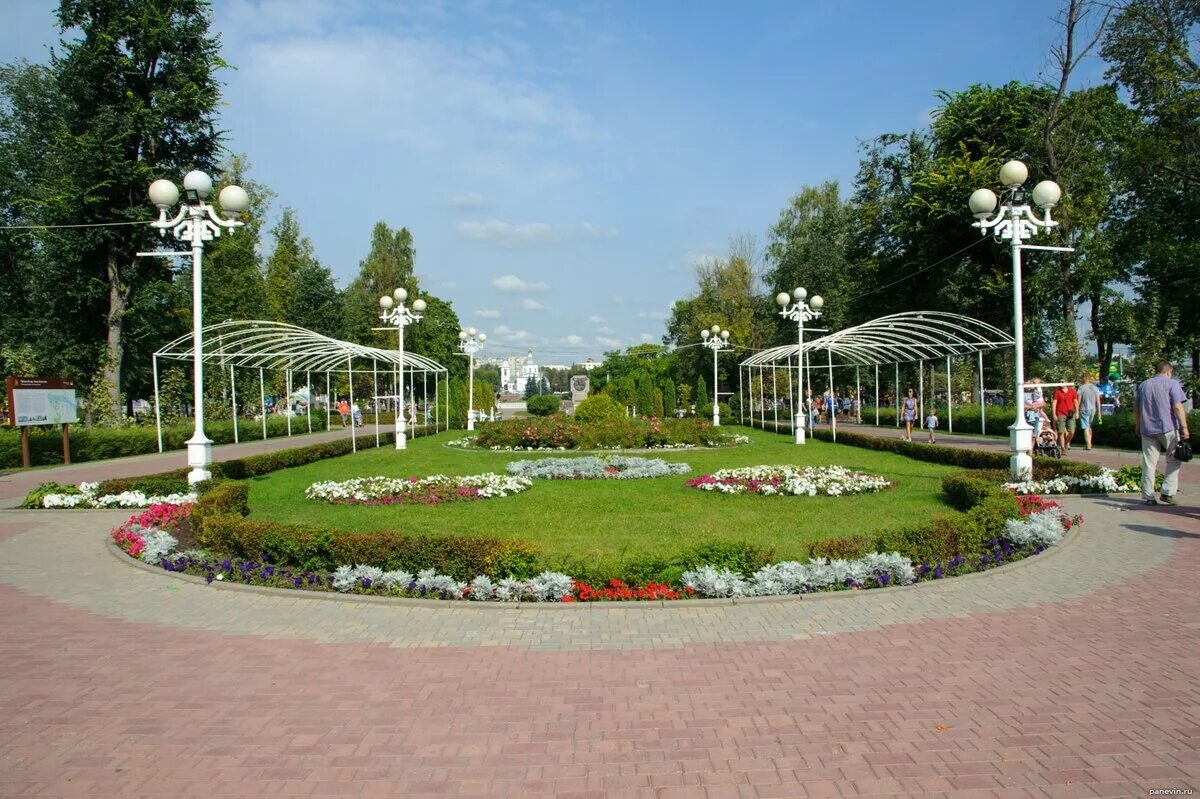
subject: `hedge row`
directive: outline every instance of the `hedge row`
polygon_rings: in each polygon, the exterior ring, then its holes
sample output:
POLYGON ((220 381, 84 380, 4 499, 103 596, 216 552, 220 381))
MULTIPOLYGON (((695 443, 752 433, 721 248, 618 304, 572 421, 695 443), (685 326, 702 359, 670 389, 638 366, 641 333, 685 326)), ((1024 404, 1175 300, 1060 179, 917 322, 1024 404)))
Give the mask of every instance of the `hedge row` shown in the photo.
MULTIPOLYGON (((216 462, 210 466, 214 479, 240 480, 351 453, 353 449, 352 441, 348 438, 290 449, 216 462)), ((121 493, 125 491, 142 491, 148 494, 162 495, 190 490, 187 478, 190 469, 184 468, 167 472, 137 477, 109 479, 101 482, 97 492, 101 495, 121 493)), ((394 442, 394 432, 381 433, 381 443, 390 444, 394 442)))
MULTIPOLYGON (((73 425, 70 431, 71 461, 79 463, 159 452, 155 427, 101 428, 88 428, 73 425)), ((36 428, 30 430, 30 448, 31 466, 62 464, 61 430, 36 428)), ((4 427, 0 432, 0 468, 18 468, 22 466, 20 430, 4 427)), ((163 428, 163 450, 178 450, 186 448, 186 441, 193 435, 194 427, 190 425, 163 428)), ((205 423, 205 431, 215 444, 233 444, 233 422, 214 421, 205 423)), ((241 441, 261 440, 262 432, 261 422, 239 419, 238 432, 241 441)), ((287 435, 287 419, 281 416, 270 416, 268 420, 268 437, 274 438, 287 435)), ((294 434, 308 433, 306 417, 294 417, 292 429, 294 434)), ((313 431, 325 430, 324 413, 313 416, 313 431)))
MULTIPOLYGON (((1132 412, 1123 412, 1103 417, 1102 424, 1093 428, 1093 442, 1098 446, 1137 450, 1141 448, 1140 438, 1135 432, 1132 412)), ((1009 426, 1013 423, 1014 411, 1011 407, 988 407, 986 421, 987 435, 1007 438, 1009 426)), ((955 432, 976 434, 980 433, 980 419, 978 407, 954 411, 955 432)), ((774 432, 791 433, 791 424, 781 408, 780 421, 776 424, 769 411, 767 420, 744 420, 742 424, 774 432)), ((896 418, 895 408, 880 408, 880 426, 894 426, 896 418)), ((875 417, 874 408, 864 408, 862 416, 864 425, 874 425, 875 417)), ((1188 415, 1190 428, 1200 430, 1200 411, 1193 411, 1188 415)), ((938 412, 942 432, 947 432, 947 419, 943 408, 938 412)), ((1076 441, 1082 443, 1082 433, 1077 426, 1076 441)), ((839 430, 839 440, 842 434, 839 430)))

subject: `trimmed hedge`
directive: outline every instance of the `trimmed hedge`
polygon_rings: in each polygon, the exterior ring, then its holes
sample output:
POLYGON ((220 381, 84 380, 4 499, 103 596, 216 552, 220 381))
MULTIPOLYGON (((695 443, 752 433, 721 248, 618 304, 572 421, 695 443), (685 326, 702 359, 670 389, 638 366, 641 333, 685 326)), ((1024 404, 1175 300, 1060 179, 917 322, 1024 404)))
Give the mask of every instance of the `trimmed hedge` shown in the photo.
POLYGON ((534 416, 539 416, 544 417, 559 412, 561 405, 561 398, 553 394, 532 396, 527 400, 526 405, 528 413, 534 416))
POLYGON ((385 569, 403 569, 414 572, 428 567, 461 580, 468 580, 479 574, 496 572, 498 576, 528 577, 535 574, 533 549, 523 542, 472 536, 439 537, 423 535, 413 536, 394 531, 352 532, 330 528, 251 520, 235 515, 213 515, 203 517, 200 543, 214 552, 250 559, 263 559, 280 566, 329 571, 341 565, 373 565, 385 569))
POLYGON ((228 481, 214 484, 203 490, 190 512, 193 517, 200 519, 211 516, 239 516, 244 517, 249 515, 249 485, 241 481, 228 481))
MULTIPOLYGON (((349 454, 354 451, 352 441, 348 438, 339 440, 217 462, 209 465, 214 479, 239 480, 262 475, 282 469, 309 464, 317 461, 349 454)), ((110 479, 100 482, 98 494, 114 494, 129 490, 142 490, 149 494, 183 493, 191 490, 187 481, 189 467, 146 476, 110 479)), ((381 443, 390 444, 394 442, 394 432, 381 433, 381 443)))
MULTIPOLYGON (((159 452, 155 427, 101 428, 88 428, 78 425, 70 428, 71 459, 73 463, 80 463, 159 452)), ((30 430, 30 453, 32 466, 62 464, 61 433, 58 429, 48 430, 36 428, 30 430)), ((0 429, 0 468, 20 468, 22 464, 19 429, 0 429)), ((163 429, 164 451, 184 449, 195 428, 190 425, 163 429)), ((233 426, 231 421, 205 423, 206 434, 217 444, 233 444, 233 426)), ((241 441, 261 440, 261 422, 244 419, 237 424, 241 441)), ((274 438, 286 435, 286 417, 272 415, 268 420, 268 437, 274 438)), ((307 433, 307 419, 302 416, 293 418, 293 432, 299 435, 307 433)), ((325 415, 313 415, 313 432, 324 431, 325 415)))

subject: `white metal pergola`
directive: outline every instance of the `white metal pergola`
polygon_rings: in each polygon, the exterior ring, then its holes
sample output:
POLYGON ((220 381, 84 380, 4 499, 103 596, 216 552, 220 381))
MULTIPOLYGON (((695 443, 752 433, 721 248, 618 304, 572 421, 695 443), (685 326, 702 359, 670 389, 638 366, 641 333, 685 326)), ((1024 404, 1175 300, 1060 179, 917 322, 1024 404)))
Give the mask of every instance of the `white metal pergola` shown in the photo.
MULTIPOLYGON (((371 373, 375 411, 375 444, 380 444, 379 411, 382 403, 390 404, 395 413, 400 413, 402 400, 415 410, 418 384, 423 388, 422 404, 429 409, 428 376, 434 375, 433 423, 436 430, 449 425, 449 391, 444 398, 445 414, 441 413, 440 383, 448 369, 431 359, 405 350, 402 359, 398 351, 371 347, 331 338, 297 326, 273 321, 227 321, 204 327, 202 332, 203 362, 228 374, 230 381, 230 403, 235 443, 239 441, 236 374, 239 369, 258 372, 260 414, 262 421, 262 439, 267 439, 265 376, 267 371, 284 370, 289 407, 294 393, 293 376, 303 373, 308 395, 306 410, 308 432, 312 432, 313 374, 325 376, 325 409, 327 430, 332 416, 332 375, 345 373, 350 403, 354 402, 353 378, 356 374, 371 373), (402 368, 407 397, 401 398, 395 391, 402 368)), ((163 444, 159 395, 159 360, 192 362, 193 356, 193 335, 189 333, 170 342, 153 355, 154 400, 159 452, 163 451, 163 444)), ((287 416, 287 434, 292 436, 293 416, 289 409, 287 416)), ((357 433, 352 426, 353 449, 357 449, 357 433)))
POLYGON ((757 408, 760 422, 765 426, 769 405, 775 427, 779 429, 779 405, 786 396, 788 411, 785 415, 789 430, 795 427, 793 410, 804 396, 804 386, 814 388, 813 395, 818 396, 826 390, 833 391, 835 369, 854 368, 859 423, 861 419, 861 371, 863 367, 874 368, 875 404, 875 425, 879 424, 879 370, 882 365, 894 366, 896 421, 898 427, 900 416, 900 364, 918 364, 919 421, 924 419, 925 365, 931 364, 930 383, 932 388, 936 365, 945 364, 948 409, 947 430, 953 433, 953 414, 952 365, 954 360, 976 355, 981 416, 981 432, 986 432, 986 414, 983 353, 996 350, 1011 351, 1014 345, 1012 337, 998 328, 973 318, 953 313, 926 311, 894 314, 805 341, 803 349, 796 343, 757 352, 739 363, 739 391, 742 422, 746 420, 747 410, 753 427, 757 408), (788 393, 781 398, 777 390, 779 369, 797 376, 789 382, 788 393), (753 388, 757 369, 759 397, 745 397, 743 377, 753 388), (768 394, 765 385, 769 378, 773 390, 768 394))

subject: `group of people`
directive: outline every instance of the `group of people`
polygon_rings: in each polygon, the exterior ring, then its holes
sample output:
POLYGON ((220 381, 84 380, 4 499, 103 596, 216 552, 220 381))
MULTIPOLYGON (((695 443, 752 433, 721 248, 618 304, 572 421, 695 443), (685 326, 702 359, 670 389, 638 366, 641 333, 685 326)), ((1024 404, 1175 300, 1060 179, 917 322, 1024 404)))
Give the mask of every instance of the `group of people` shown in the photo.
POLYGON ((1033 442, 1037 440, 1044 420, 1048 419, 1053 424, 1060 450, 1064 453, 1070 451, 1078 427, 1083 432, 1086 449, 1091 450, 1093 446, 1093 433, 1096 426, 1103 423, 1102 394, 1095 382, 1095 376, 1089 373, 1081 376, 1078 387, 1073 383, 1055 384, 1049 405, 1046 401, 1044 389, 1051 386, 1043 386, 1041 376, 1035 375, 1025 389, 1023 404, 1026 419, 1033 428, 1033 442))
MULTIPOLYGON (((918 402, 915 390, 909 386, 902 402, 901 419, 905 427, 904 441, 912 442, 912 431, 918 416, 918 402)), ((936 431, 940 424, 935 405, 931 404, 929 412, 926 417, 924 425, 928 432, 928 443, 936 443, 936 431)))
POLYGON ((342 422, 343 427, 349 426, 352 420, 354 427, 359 427, 363 426, 363 421, 362 412, 357 402, 351 404, 344 396, 336 406, 342 422))

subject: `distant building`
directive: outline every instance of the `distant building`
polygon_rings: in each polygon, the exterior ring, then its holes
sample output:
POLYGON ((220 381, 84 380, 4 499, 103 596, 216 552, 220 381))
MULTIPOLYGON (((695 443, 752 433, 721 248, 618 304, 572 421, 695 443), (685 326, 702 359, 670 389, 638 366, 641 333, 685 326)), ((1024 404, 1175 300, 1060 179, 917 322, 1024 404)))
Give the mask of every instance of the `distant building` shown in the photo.
POLYGON ((587 371, 591 371, 596 368, 600 365, 599 363, 594 361, 592 358, 588 358, 585 362, 579 363, 574 364, 574 366, 582 368, 587 371))
POLYGON ((542 380, 541 367, 533 361, 533 351, 530 347, 525 358, 518 356, 512 356, 501 362, 500 371, 501 392, 523 394, 529 381, 532 380, 536 382, 542 380))

